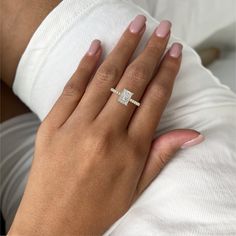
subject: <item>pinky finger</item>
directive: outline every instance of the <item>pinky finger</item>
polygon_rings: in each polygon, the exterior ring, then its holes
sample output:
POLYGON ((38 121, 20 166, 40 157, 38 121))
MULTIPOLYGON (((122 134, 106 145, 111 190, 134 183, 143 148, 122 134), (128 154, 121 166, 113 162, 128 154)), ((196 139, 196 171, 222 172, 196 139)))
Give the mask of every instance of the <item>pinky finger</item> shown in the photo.
POLYGON ((102 52, 101 43, 99 40, 93 40, 89 49, 80 62, 76 70, 70 79, 66 84, 61 95, 60 96, 49 113, 44 122, 47 122, 51 127, 58 128, 63 125, 73 112, 77 106, 83 95, 86 89, 91 77, 95 70, 102 52))

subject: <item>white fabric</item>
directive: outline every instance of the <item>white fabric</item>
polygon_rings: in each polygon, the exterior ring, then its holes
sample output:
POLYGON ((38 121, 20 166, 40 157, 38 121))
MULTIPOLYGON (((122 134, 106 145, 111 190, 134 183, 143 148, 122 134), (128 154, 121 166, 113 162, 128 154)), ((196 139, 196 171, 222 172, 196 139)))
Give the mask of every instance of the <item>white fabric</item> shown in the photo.
MULTIPOLYGON (((236 21, 236 1, 234 0, 168 0, 130 0, 139 5, 145 9, 155 18, 159 20, 164 19, 168 19, 174 23, 172 28, 172 32, 178 37, 182 39, 191 46, 194 47, 200 44, 210 36, 216 32, 226 27, 236 21)), ((234 31, 235 34, 235 28, 234 31)))
MULTIPOLYGON (((220 84, 218 80, 207 70, 201 66, 199 58, 191 48, 184 44, 183 59, 182 67, 177 79, 172 97, 158 127, 157 134, 176 128, 190 128, 198 130, 204 134, 207 139, 202 144, 185 150, 181 150, 127 213, 127 214, 112 226, 106 234, 119 235, 182 235, 236 235, 236 172, 235 121, 236 95, 228 88, 220 84)), ((125 0, 83 0, 77 1, 65 0, 53 10, 36 31, 19 63, 14 84, 14 92, 43 120, 61 92, 65 83, 71 76, 82 56, 89 46, 92 39, 97 38, 101 39, 106 53, 110 51, 130 20, 136 15, 142 13, 146 14, 148 18, 147 32, 138 50, 140 50, 158 22, 140 8, 125 0)), ((177 40, 172 37, 171 42, 177 40)))
POLYGON ((24 191, 32 161, 34 149, 34 141, 37 129, 40 123, 37 117, 33 113, 28 113, 8 120, 1 124, 0 135, 1 150, 0 161, 0 166, 1 180, 0 185, 1 207, 1 211, 5 220, 6 226, 6 230, 8 231, 14 218, 17 209, 24 191))
POLYGON ((210 70, 214 72, 219 78, 223 78, 222 81, 225 85, 226 83, 236 94, 236 67, 235 69, 236 61, 236 50, 234 51, 227 51, 225 50, 223 55, 222 56, 222 57, 217 60, 212 64, 209 67, 210 70))

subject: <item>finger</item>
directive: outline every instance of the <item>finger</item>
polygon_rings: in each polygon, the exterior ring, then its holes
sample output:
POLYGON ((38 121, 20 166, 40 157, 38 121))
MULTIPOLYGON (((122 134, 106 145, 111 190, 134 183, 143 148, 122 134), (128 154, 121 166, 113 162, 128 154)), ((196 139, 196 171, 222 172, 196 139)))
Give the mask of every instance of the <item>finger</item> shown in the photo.
POLYGON ((141 104, 139 108, 135 113, 130 122, 129 129, 130 136, 139 137, 141 136, 148 139, 152 137, 158 124, 162 114, 167 104, 172 92, 174 81, 176 77, 180 67, 182 50, 182 45, 178 43, 174 43, 170 49, 166 54, 155 77, 148 87, 142 99, 141 104))
MULTIPOLYGON (((133 93, 132 99, 139 101, 143 94, 148 84, 153 76, 155 69, 160 62, 167 45, 170 33, 171 23, 168 21, 162 21, 152 35, 145 48, 143 52, 129 65, 124 74, 122 78, 119 82, 116 88, 117 91, 121 92, 124 88, 128 90, 133 93)), ((114 92, 101 113, 101 115, 109 119, 116 114, 115 125, 124 127, 126 128, 134 111, 137 107, 133 104, 129 103, 125 106, 117 101, 118 97, 114 92)))
POLYGON ((102 51, 101 46, 99 40, 94 40, 91 45, 88 51, 82 59, 73 75, 72 76, 65 86, 61 95, 46 118, 47 122, 48 122, 54 127, 59 127, 64 124, 74 110, 78 104, 84 93, 91 77, 97 65, 102 51))
POLYGON ((141 194, 156 177, 171 159, 179 149, 192 146, 198 144, 204 140, 204 137, 198 132, 194 130, 187 130, 174 130, 164 134, 159 137, 153 141, 149 155, 145 166, 139 181, 137 188, 137 198, 141 194))
POLYGON ((104 106, 110 96, 110 88, 116 85, 120 79, 122 75, 124 70, 138 45, 139 42, 145 30, 146 16, 139 15, 133 20, 125 31, 115 47, 108 56, 102 64, 98 69, 93 79, 88 88, 84 97, 78 107, 84 114, 87 118, 93 120, 98 114, 104 106))

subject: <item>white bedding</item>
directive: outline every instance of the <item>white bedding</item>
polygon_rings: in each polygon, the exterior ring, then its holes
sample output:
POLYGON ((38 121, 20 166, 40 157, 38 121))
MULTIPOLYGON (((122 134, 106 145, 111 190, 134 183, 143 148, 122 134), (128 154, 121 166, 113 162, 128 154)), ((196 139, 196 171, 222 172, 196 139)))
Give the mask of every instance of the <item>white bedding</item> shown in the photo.
MULTIPOLYGON (((112 226, 106 234, 130 236, 163 235, 189 235, 236 235, 236 149, 235 144, 236 116, 235 112, 236 106, 236 95, 226 87, 221 84, 210 72, 201 66, 199 58, 190 47, 184 43, 183 60, 181 70, 177 78, 173 94, 157 130, 157 134, 175 128, 190 128, 198 130, 206 136, 206 141, 192 148, 180 151, 127 213, 127 214, 112 226)), ((97 38, 101 39, 106 52, 109 52, 130 20, 136 15, 142 13, 146 14, 148 18, 148 24, 147 33, 138 51, 140 51, 151 32, 158 22, 146 12, 125 0, 82 0, 78 1, 64 0, 42 23, 32 38, 22 57, 17 70, 14 86, 15 92, 42 120, 48 112, 59 95, 64 85, 75 69, 80 59, 87 49, 92 39, 97 38)), ((189 41, 194 45, 199 39, 195 38, 189 41)), ((171 42, 176 40, 173 36, 171 42)))
POLYGON ((174 35, 182 39, 189 45, 195 48, 206 48, 215 47, 220 49, 221 53, 220 58, 216 60, 213 64, 208 67, 220 80, 224 84, 230 87, 236 93, 236 13, 236 0, 180 0, 130 0, 148 11, 152 16, 158 20, 164 19, 168 19, 173 22, 172 31, 174 35))
MULTIPOLYGON (((140 6, 147 10, 152 16, 158 20, 163 19, 168 19, 174 23, 172 29, 174 35, 182 39, 189 45, 193 47, 197 46, 203 42, 216 32, 222 29, 226 28, 234 22, 236 22, 236 0, 168 0, 129 0, 140 6)), ((227 40, 235 44, 235 40, 228 38, 227 40)), ((222 34, 220 38, 226 38, 227 35, 222 34)), ((234 29, 234 35, 235 33, 235 27, 234 29)))

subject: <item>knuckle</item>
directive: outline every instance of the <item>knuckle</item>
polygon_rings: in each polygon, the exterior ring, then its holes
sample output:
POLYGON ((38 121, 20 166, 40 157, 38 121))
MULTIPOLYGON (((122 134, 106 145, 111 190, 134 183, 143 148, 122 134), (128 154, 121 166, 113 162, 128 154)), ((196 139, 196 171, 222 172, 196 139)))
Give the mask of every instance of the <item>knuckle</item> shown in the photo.
POLYGON ((159 168, 159 170, 161 170, 165 167, 166 163, 166 156, 165 155, 161 153, 158 157, 158 161, 159 160, 157 164, 159 168))
POLYGON ((117 52, 120 52, 127 53, 131 50, 132 46, 131 42, 130 42, 124 38, 122 41, 124 41, 119 45, 118 45, 116 49, 117 49, 117 52))
POLYGON ((104 65, 99 68, 96 75, 97 77, 99 82, 107 82, 114 81, 119 75, 119 70, 116 66, 109 64, 108 65, 104 65))
POLYGON ((140 63, 137 63, 131 66, 130 67, 128 70, 128 75, 131 79, 136 81, 137 82, 141 81, 141 82, 146 80, 148 75, 148 70, 146 64, 144 63, 138 62, 140 63))
POLYGON ((179 62, 175 60, 167 60, 165 64, 164 62, 163 65, 162 64, 164 70, 168 75, 168 76, 172 77, 175 76, 179 68, 179 62))
POLYGON ((145 157, 145 150, 143 146, 143 143, 142 145, 136 146, 135 147, 133 153, 134 157, 140 159, 141 157, 141 159, 145 157))
POLYGON ((96 148, 94 149, 98 149, 102 150, 106 149, 106 148, 108 144, 106 140, 106 137, 108 136, 104 135, 97 135, 94 137, 93 146, 96 148))
POLYGON ((77 76, 79 76, 79 74, 88 75, 90 75, 91 71, 91 68, 85 65, 80 65, 78 69, 77 76))
POLYGON ((158 165, 160 170, 163 169, 171 158, 171 154, 167 152, 162 152, 164 153, 160 153, 158 157, 158 165))
POLYGON ((111 139, 114 138, 114 133, 113 129, 114 130, 111 126, 112 125, 104 125, 101 129, 100 124, 100 122, 96 122, 98 123, 95 123, 93 127, 94 127, 95 130, 97 130, 96 134, 93 134, 93 137, 94 135, 96 139, 106 142, 111 139))
POLYGON ((69 97, 73 97, 76 96, 76 98, 79 94, 83 93, 82 92, 77 83, 71 80, 72 81, 67 82, 67 83, 64 88, 63 91, 63 96, 69 97))
POLYGON ((163 51, 163 47, 160 45, 159 44, 155 45, 150 44, 148 45, 147 46, 147 50, 149 57, 154 58, 152 59, 156 59, 162 55, 163 51))
POLYGON ((92 142, 93 150, 94 148, 97 152, 98 153, 102 153, 106 151, 107 150, 109 150, 112 144, 111 143, 113 139, 113 138, 112 134, 104 129, 105 130, 101 130, 91 138, 92 142))
POLYGON ((133 155, 131 156, 134 157, 135 162, 136 160, 141 158, 141 159, 145 157, 147 152, 147 142, 146 142, 139 140, 135 140, 135 139, 131 142, 130 147, 134 147, 133 148, 129 148, 133 155))
POLYGON ((154 101, 155 100, 164 100, 164 101, 169 99, 171 93, 170 89, 167 86, 160 84, 156 86, 154 93, 151 94, 151 95, 154 101))

